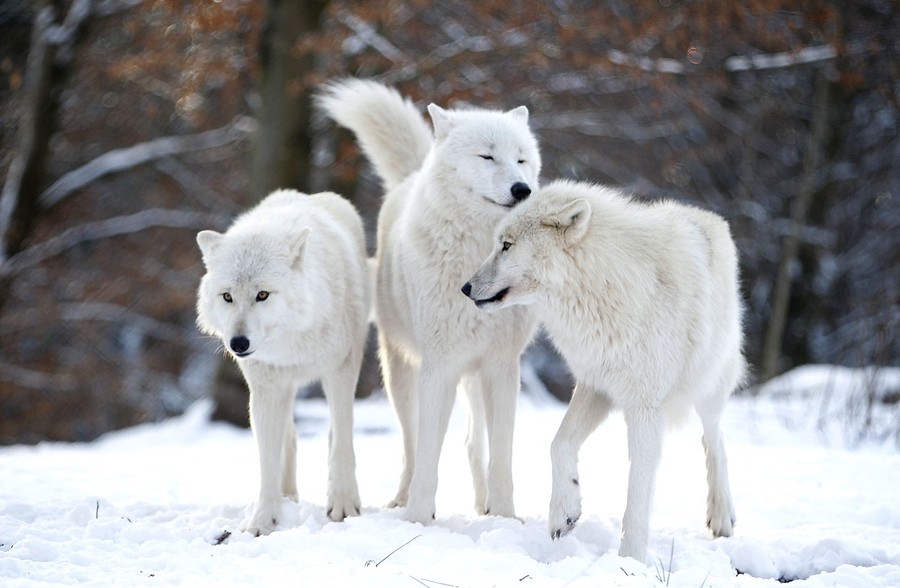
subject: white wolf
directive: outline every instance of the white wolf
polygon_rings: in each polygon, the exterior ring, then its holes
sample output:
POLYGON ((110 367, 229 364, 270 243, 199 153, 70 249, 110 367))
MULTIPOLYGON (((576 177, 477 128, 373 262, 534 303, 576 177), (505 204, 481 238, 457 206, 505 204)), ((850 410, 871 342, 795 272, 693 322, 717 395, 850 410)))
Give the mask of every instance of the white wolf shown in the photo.
POLYGON ((614 407, 623 411, 627 426, 630 467, 620 555, 645 560, 653 489, 666 421, 677 421, 693 405, 702 421, 708 480, 707 524, 715 536, 730 536, 735 520, 719 423, 726 400, 743 378, 745 367, 742 351, 742 303, 739 295, 737 253, 726 222, 715 214, 669 201, 647 205, 634 202, 612 188, 560 181, 549 184, 507 216, 498 228, 493 252, 462 290, 482 309, 501 309, 515 305, 533 305, 540 310, 545 326, 573 372, 578 385, 551 448, 553 482, 549 516, 550 536, 557 538, 571 530, 582 513, 577 461, 578 449, 614 407))
POLYGON ((352 406, 363 353, 370 302, 370 287, 362 223, 353 205, 335 193, 308 195, 285 189, 273 193, 237 219, 225 234, 203 230, 196 236, 207 272, 200 283, 198 295, 198 324, 203 331, 220 338, 236 360, 249 386, 251 425, 258 444, 260 467, 260 495, 245 530, 259 535, 271 532, 277 524, 283 495, 296 501, 296 434, 293 421, 293 402, 299 386, 320 379, 328 402, 331 419, 327 514, 335 522, 359 513, 360 503, 355 474, 355 458, 352 443, 352 406))
POLYGON ((536 187, 541 163, 536 139, 528 127, 528 111, 523 105, 507 112, 483 110, 445 110, 431 103, 428 108, 434 127, 434 135, 416 108, 392 89, 371 81, 348 80, 328 85, 318 103, 335 121, 352 130, 385 186, 386 195, 379 215, 374 296, 382 369, 389 394, 401 424, 404 447, 404 467, 398 492, 389 506, 406 506, 405 519, 425 523, 433 521, 440 454, 458 384, 462 383, 470 405, 470 427, 467 441, 478 512, 513 517, 512 440, 519 381, 519 356, 532 335, 537 322, 529 308, 510 309, 493 315, 479 313, 459 292, 459 286, 491 250, 493 230, 499 220, 536 187), (489 458, 486 480, 483 453, 486 428, 489 458))

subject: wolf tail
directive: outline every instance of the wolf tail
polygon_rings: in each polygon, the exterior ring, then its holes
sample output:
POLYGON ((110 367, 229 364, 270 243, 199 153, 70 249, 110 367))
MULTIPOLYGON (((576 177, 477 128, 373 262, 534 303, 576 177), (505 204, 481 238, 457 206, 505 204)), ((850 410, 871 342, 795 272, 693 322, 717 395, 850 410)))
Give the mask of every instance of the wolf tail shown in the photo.
POLYGON ((344 79, 327 84, 316 98, 317 106, 336 122, 354 132, 360 145, 384 184, 385 189, 390 190, 410 174, 420 168, 432 144, 433 134, 424 118, 409 99, 405 99, 394 89, 373 81, 357 79, 344 79))

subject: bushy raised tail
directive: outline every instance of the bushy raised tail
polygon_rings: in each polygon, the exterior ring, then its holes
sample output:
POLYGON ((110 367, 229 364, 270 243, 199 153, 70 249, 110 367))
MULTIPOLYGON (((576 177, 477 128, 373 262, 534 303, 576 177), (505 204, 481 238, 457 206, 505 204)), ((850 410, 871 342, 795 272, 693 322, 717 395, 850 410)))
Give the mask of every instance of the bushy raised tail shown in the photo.
POLYGON ((433 134, 424 118, 409 99, 405 99, 394 89, 373 81, 356 79, 344 79, 327 84, 316 97, 317 106, 339 124, 354 132, 359 143, 387 190, 392 189, 410 174, 420 168, 432 144, 433 134))

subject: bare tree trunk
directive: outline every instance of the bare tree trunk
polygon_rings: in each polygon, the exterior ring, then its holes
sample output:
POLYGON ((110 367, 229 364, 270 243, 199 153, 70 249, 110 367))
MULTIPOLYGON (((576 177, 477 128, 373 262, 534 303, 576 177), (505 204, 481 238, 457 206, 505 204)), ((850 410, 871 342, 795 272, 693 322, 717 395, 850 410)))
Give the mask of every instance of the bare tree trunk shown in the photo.
POLYGON ((813 96, 811 127, 804 162, 804 167, 797 197, 794 201, 791 216, 791 232, 785 236, 778 268, 772 300, 771 313, 765 332, 760 370, 760 381, 764 382, 779 374, 782 351, 782 344, 787 322, 792 283, 791 269, 797 258, 800 234, 807 219, 813 198, 820 187, 826 140, 828 140, 829 86, 826 76, 818 71, 813 96))
POLYGON ((260 56, 262 65, 259 91, 261 103, 257 115, 259 124, 253 156, 251 175, 251 196, 254 202, 276 188, 308 189, 310 171, 311 135, 311 89, 307 81, 314 67, 314 55, 309 51, 301 51, 298 44, 305 36, 316 32, 320 27, 321 17, 327 2, 323 0, 269 0, 265 26, 261 39, 260 56))
MULTIPOLYGON (((19 147, 10 165, 0 197, 0 267, 23 247, 41 210, 39 201, 50 139, 58 125, 58 110, 61 88, 72 60, 72 48, 85 22, 91 14, 92 0, 75 0, 64 22, 56 22, 60 2, 47 3, 37 14, 33 26, 25 77, 25 85, 19 147)), ((0 309, 8 298, 11 276, 0 277, 0 309)))
POLYGON ((55 10, 46 6, 36 16, 33 27, 25 77, 25 85, 19 147, 10 165, 0 198, 0 264, 19 250, 30 225, 40 192, 40 185, 49 139, 55 127, 56 102, 53 91, 55 78, 54 51, 44 40, 48 29, 53 25, 55 10))

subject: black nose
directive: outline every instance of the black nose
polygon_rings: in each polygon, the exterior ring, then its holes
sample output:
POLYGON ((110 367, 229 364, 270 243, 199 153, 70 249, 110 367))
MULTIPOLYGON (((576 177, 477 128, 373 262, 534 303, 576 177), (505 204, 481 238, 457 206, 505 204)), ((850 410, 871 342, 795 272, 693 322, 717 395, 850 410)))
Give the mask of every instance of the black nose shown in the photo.
POLYGON ((237 354, 242 354, 246 352, 249 348, 250 344, 249 339, 244 336, 235 336, 230 341, 230 347, 233 352, 237 354))
POLYGON ((511 187, 511 193, 515 200, 520 201, 525 199, 531 194, 531 190, 529 186, 525 183, 521 182, 515 182, 511 187))
POLYGON ((462 293, 468 297, 469 297, 472 289, 472 287, 471 283, 467 282, 468 283, 465 283, 461 289, 462 293))

